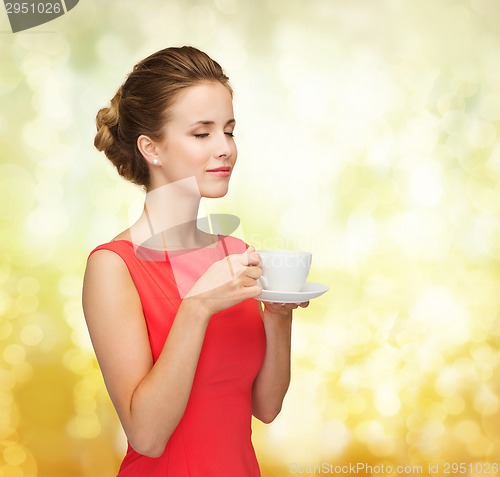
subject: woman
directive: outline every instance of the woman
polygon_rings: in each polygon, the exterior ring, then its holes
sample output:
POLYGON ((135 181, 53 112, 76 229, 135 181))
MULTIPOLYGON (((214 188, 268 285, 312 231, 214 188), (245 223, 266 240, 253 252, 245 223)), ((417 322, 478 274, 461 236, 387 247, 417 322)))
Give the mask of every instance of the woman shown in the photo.
POLYGON ((145 210, 136 223, 109 242, 96 248, 89 257, 84 282, 83 303, 86 320, 107 388, 129 442, 128 450, 118 476, 218 477, 223 476, 246 477, 261 475, 251 441, 251 415, 269 424, 279 412, 290 381, 290 341, 292 312, 299 304, 266 304, 263 310, 255 299, 262 291, 257 281, 261 274, 260 259, 254 248, 233 237, 206 233, 198 229, 196 219, 201 197, 223 197, 226 193, 237 155, 233 134, 235 123, 232 105, 232 91, 221 67, 204 53, 192 47, 163 49, 138 63, 112 100, 110 107, 101 109, 97 115, 96 147, 105 153, 123 177, 146 188, 145 210))

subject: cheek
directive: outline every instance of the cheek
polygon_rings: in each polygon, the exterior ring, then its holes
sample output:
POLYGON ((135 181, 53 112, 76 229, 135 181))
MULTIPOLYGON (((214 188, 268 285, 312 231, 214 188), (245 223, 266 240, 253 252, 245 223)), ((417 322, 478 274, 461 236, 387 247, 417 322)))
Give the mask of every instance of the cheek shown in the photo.
POLYGON ((187 166, 195 166, 200 164, 206 161, 207 153, 201 144, 197 144, 196 142, 192 142, 183 145, 182 149, 178 151, 179 153, 179 159, 183 161, 187 166))

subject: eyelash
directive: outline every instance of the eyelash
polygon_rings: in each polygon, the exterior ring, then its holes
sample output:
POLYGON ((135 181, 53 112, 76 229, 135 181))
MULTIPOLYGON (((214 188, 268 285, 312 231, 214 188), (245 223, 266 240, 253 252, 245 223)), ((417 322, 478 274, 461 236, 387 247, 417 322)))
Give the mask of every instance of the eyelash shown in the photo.
MULTIPOLYGON (((195 134, 194 137, 199 138, 204 138, 209 136, 209 133, 202 133, 200 134, 195 134)), ((234 138, 234 133, 230 132, 223 133, 228 136, 234 138)))

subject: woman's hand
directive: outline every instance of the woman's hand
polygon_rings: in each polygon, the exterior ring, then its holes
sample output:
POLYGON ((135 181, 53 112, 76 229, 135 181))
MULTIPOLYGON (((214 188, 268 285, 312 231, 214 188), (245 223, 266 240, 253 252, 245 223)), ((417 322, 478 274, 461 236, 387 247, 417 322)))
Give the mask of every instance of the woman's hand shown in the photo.
POLYGON ((264 302, 264 311, 274 315, 280 315, 287 316, 295 309, 299 307, 305 308, 309 305, 309 301, 299 303, 290 303, 268 302, 264 302))
POLYGON ((194 300, 204 300, 204 306, 213 314, 248 299, 258 296, 262 291, 261 287, 257 284, 257 279, 262 275, 260 259, 254 247, 249 247, 246 251, 240 254, 232 254, 214 263, 209 268, 194 285, 187 294, 185 299, 194 300))

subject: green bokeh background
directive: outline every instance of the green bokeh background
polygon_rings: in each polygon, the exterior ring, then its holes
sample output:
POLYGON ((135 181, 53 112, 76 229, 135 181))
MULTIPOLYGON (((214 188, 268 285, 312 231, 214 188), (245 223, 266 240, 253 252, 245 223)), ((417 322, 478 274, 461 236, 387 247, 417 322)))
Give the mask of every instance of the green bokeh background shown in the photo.
POLYGON ((386 475, 427 474, 428 464, 465 463, 467 475, 500 475, 493 463, 500 462, 500 3, 495 0, 163 0, 82 0, 71 12, 47 24, 12 35, 5 10, 0 12, 0 477, 105 477, 115 475, 126 444, 94 358, 81 309, 81 283, 87 255, 93 247, 112 238, 131 223, 144 196, 141 190, 123 181, 93 146, 95 112, 111 98, 135 62, 163 47, 190 44, 208 52, 225 67, 234 88, 239 160, 227 197, 203 202, 203 213, 234 213, 242 219, 238 234, 258 248, 298 248, 314 253, 311 280, 328 284, 331 291, 294 315, 293 378, 281 415, 270 426, 254 423, 254 441, 264 477, 283 477, 299 472, 322 476, 320 465, 366 464, 393 467, 386 475))

